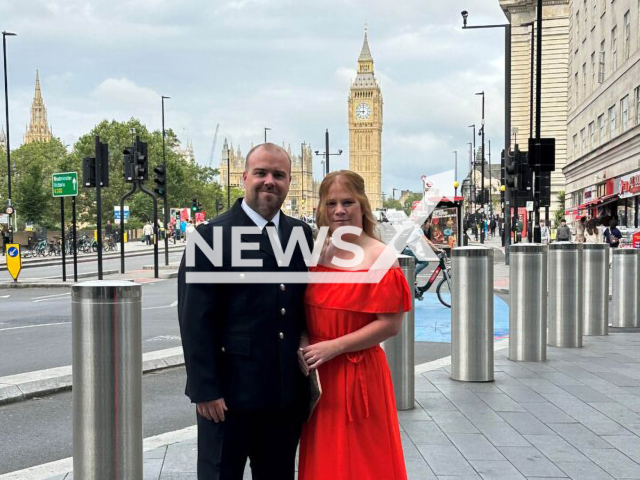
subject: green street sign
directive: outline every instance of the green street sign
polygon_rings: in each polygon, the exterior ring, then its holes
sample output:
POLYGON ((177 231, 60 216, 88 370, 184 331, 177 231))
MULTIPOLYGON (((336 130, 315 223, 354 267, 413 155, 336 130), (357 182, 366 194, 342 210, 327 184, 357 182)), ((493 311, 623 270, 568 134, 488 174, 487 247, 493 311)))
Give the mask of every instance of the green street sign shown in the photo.
POLYGON ((56 173, 52 174, 52 181, 53 197, 57 197, 78 196, 78 185, 77 172, 66 172, 64 173, 56 173))

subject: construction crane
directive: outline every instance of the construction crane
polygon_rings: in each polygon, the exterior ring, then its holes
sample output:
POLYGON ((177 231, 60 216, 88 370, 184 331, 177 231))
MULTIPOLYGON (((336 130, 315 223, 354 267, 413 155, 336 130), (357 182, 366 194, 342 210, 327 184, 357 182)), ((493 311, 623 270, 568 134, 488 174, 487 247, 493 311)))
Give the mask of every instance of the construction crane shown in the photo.
POLYGON ((213 141, 210 156, 209 164, 209 168, 213 168, 213 164, 215 151, 217 140, 219 129, 219 122, 216 127, 213 141))

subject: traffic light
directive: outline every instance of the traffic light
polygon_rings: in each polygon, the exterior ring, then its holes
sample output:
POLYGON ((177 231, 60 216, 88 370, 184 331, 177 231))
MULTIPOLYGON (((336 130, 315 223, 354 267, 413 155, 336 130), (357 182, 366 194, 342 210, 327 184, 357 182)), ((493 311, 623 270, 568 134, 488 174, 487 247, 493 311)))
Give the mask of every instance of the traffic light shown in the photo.
POLYGON ((196 198, 194 198, 193 200, 192 198, 191 212, 193 213, 197 213, 198 211, 198 202, 196 198))
POLYGON ((505 183, 508 189, 518 189, 519 185, 519 170, 517 162, 517 156, 519 151, 516 149, 512 156, 507 153, 505 160, 505 183))
POLYGON ((140 181, 144 181, 148 180, 148 146, 147 142, 141 142, 138 137, 136 140, 136 146, 134 154, 134 164, 135 168, 134 171, 136 180, 140 181))
POLYGON ((126 147, 123 151, 123 166, 124 178, 125 182, 131 183, 135 181, 134 155, 134 147, 126 147))
POLYGON ((164 197, 166 193, 166 171, 165 166, 161 164, 155 167, 154 170, 156 176, 154 180, 156 187, 154 191, 159 197, 164 197))
POLYGON ((83 186, 86 188, 94 188, 96 185, 96 161, 99 161, 101 182, 100 183, 101 187, 109 187, 109 173, 108 150, 108 144, 100 142, 96 146, 96 157, 84 157, 82 161, 83 181, 83 186))

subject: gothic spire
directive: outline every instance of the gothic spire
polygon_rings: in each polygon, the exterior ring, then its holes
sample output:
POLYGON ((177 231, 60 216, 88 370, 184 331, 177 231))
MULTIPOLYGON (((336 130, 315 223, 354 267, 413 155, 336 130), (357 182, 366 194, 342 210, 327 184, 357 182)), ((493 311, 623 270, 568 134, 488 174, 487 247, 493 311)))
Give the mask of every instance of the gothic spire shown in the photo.
POLYGON ((361 61, 371 61, 373 60, 371 54, 368 42, 367 32, 367 28, 365 26, 365 30, 363 46, 358 60, 361 61))
POLYGON ((42 99, 41 89, 40 85, 39 74, 38 70, 36 70, 35 90, 35 92, 34 99, 42 99))

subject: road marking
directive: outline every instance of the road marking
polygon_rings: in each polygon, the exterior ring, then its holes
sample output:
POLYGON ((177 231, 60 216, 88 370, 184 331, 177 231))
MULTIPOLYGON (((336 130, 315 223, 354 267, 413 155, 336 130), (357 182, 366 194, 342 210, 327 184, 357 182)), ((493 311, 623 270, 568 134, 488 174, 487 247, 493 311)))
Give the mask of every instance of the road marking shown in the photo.
POLYGON ((177 306, 179 302, 175 301, 171 304, 166 306, 145 307, 143 307, 142 310, 155 309, 173 308, 177 306))
POLYGON ((70 322, 60 322, 56 323, 52 323, 42 324, 30 325, 15 327, 11 327, 0 329, 0 332, 5 331, 23 329, 41 327, 52 326, 63 325, 67 325, 72 323, 70 322))
POLYGON ((10 297, 10 295, 2 295, 4 296, 0 296, 1 299, 5 299, 10 297))
POLYGON ((34 296, 32 300, 46 299, 47 298, 56 297, 66 295, 70 295, 70 292, 65 292, 67 293, 55 294, 43 296, 35 297, 34 296))

